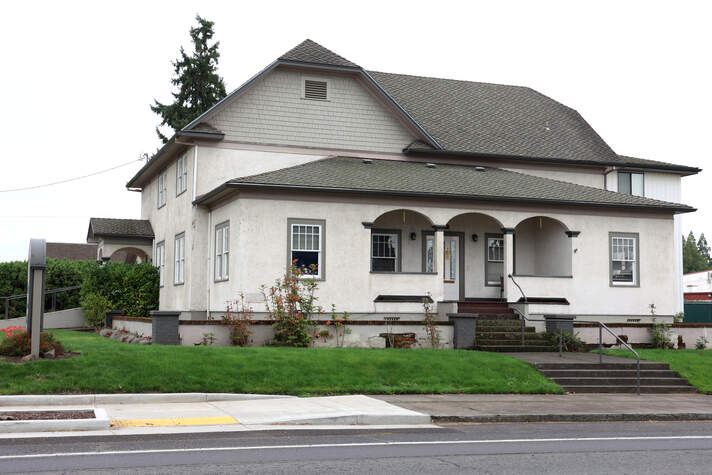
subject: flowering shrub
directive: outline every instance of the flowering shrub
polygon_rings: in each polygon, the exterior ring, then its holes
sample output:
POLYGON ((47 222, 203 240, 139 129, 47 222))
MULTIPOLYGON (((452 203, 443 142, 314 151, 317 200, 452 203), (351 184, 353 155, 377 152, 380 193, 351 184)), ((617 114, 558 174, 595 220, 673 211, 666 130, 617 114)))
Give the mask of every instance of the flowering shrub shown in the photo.
POLYGON ((249 336, 253 333, 249 329, 251 322, 251 318, 253 314, 253 309, 246 304, 244 294, 240 293, 239 298, 233 301, 228 301, 226 307, 226 312, 222 322, 230 327, 230 339, 233 345, 240 346, 246 346, 249 342, 249 336))
POLYGON ((333 328, 334 336, 336 339, 336 346, 340 348, 343 347, 345 334, 351 334, 351 329, 345 326, 351 315, 347 312, 345 312, 341 315, 337 314, 334 303, 332 305, 331 319, 326 322, 327 327, 333 328))
POLYGON ((299 347, 308 347, 312 340, 312 329, 317 325, 311 316, 322 311, 316 304, 317 300, 315 293, 318 287, 317 281, 308 275, 316 273, 316 268, 313 264, 308 270, 297 267, 294 260, 282 278, 275 281, 274 285, 267 289, 264 285, 260 287, 269 314, 272 321, 275 336, 272 344, 299 347))
POLYGON ((107 328, 100 330, 99 335, 109 338, 111 338, 121 342, 136 344, 149 345, 152 343, 152 337, 147 337, 140 334, 132 333, 125 329, 112 329, 107 328))
MULTIPOLYGON (((0 344, 0 355, 7 356, 24 356, 31 353, 31 342, 29 333, 22 327, 16 326, 1 330, 5 337, 0 344)), ((55 355, 60 355, 64 353, 64 349, 60 343, 54 339, 53 335, 43 331, 40 335, 40 354, 44 354, 54 349, 55 355)))
POLYGON ((439 347, 441 339, 440 331, 436 325, 436 315, 432 313, 432 305, 430 301, 430 296, 423 299, 424 315, 424 323, 427 339, 432 348, 436 349, 439 347))

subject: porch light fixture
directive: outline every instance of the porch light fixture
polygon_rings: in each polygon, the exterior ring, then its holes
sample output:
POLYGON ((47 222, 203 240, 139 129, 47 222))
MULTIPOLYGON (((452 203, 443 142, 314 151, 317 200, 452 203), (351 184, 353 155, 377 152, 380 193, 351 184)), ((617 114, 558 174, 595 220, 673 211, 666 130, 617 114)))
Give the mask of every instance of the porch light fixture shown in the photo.
POLYGON ((410 239, 414 241, 414 239, 415 241, 417 236, 415 232, 411 232, 410 235, 410 239))
POLYGON ((471 235, 472 239, 473 242, 477 242, 478 240, 478 236, 476 233, 471 235))

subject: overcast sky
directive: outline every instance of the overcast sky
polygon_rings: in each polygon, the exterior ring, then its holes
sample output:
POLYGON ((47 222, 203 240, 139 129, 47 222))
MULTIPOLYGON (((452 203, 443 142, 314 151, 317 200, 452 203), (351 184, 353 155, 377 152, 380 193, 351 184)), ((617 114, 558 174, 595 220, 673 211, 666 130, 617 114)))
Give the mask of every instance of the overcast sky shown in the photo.
MULTIPOLYGON (((34 2, 25 0, 0 6, 1 95, 0 136, 2 140, 0 190, 36 185, 80 176, 135 160, 144 152, 152 153, 160 144, 153 130, 159 118, 148 109, 154 98, 170 101, 172 65, 181 45, 190 46, 188 31, 197 13, 214 21, 221 54, 219 71, 230 91, 307 37, 370 70, 529 86, 579 111, 617 153, 705 168, 701 174, 683 179, 683 201, 700 210, 684 217, 684 230, 712 235, 712 163, 709 143, 712 132, 712 75, 710 63, 712 9, 703 2, 574 2, 570 1, 400 2, 210 2, 206 1, 132 2, 34 2)), ((140 218, 140 194, 126 191, 125 183, 141 167, 138 161, 107 174, 28 192, 0 192, 0 261, 25 258, 31 236, 57 242, 85 242, 89 216, 140 218)))

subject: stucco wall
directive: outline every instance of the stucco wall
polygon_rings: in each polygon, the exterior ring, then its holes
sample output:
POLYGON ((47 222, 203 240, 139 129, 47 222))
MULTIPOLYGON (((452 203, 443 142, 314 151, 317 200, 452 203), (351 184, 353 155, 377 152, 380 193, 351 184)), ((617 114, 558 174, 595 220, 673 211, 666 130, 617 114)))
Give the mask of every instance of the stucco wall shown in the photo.
POLYGON ((572 256, 571 239, 565 233, 566 229, 561 223, 545 217, 527 219, 517 226, 515 232, 515 274, 520 275, 551 276, 571 276, 571 264, 572 256))
MULTIPOLYGON (((429 202, 407 200, 331 198, 313 195, 263 195, 243 193, 240 199, 232 201, 213 211, 213 223, 228 219, 239 224, 238 232, 231 232, 231 275, 229 281, 211 285, 210 309, 220 311, 227 299, 233 299, 240 291, 256 294, 260 284, 270 284, 285 271, 287 260, 287 218, 324 219, 326 223, 324 261, 326 279, 320 283, 320 303, 327 308, 334 303, 339 311, 366 313, 377 311, 373 300, 377 295, 389 293, 411 295, 429 291, 437 301, 442 295, 441 277, 424 274, 403 274, 387 275, 370 273, 370 230, 363 227, 362 222, 371 222, 386 212, 405 208, 422 213, 435 223, 446 223, 461 213, 478 212, 491 216, 505 227, 513 227, 528 217, 544 215, 561 221, 568 229, 581 231, 581 235, 571 240, 572 278, 551 278, 521 277, 517 279, 529 297, 566 297, 571 303, 567 312, 579 315, 649 315, 649 303, 655 303, 659 315, 673 315, 674 309, 672 262, 673 242, 673 220, 669 214, 635 213, 569 208, 514 207, 505 205, 467 203, 429 202), (624 288, 609 286, 609 235, 610 231, 640 234, 640 287, 624 288)), ((475 269, 466 273, 466 282, 479 272, 475 263, 475 269)), ((473 251, 472 256, 478 256, 480 251, 473 251)))
POLYGON ((365 85, 353 76, 341 74, 313 73, 306 74, 301 71, 279 68, 264 76, 207 120, 215 127, 224 132, 226 140, 251 143, 284 145, 394 152, 398 153, 415 138, 387 107, 366 89, 365 85), (305 78, 328 82, 328 100, 307 100, 303 98, 303 86, 305 78))

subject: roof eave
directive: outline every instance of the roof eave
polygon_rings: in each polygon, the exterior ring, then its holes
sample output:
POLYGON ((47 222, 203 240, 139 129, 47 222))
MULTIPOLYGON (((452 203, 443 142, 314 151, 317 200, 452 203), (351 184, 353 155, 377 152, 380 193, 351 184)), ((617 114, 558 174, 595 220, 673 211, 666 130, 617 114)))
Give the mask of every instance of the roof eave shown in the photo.
POLYGON ((225 192, 229 190, 257 190, 280 191, 325 192, 343 194, 374 195, 383 195, 403 197, 467 200, 474 201, 488 201, 512 203, 534 203, 539 204, 604 208, 631 209, 662 212, 687 213, 696 211, 696 209, 688 206, 682 205, 678 207, 666 207, 618 203, 602 203, 578 201, 569 201, 490 196, 465 195, 401 191, 324 187, 238 182, 226 182, 197 199, 194 203, 200 205, 208 205, 225 192))
POLYGON ((684 166, 685 165, 669 165, 637 164, 608 161, 580 160, 575 159, 544 157, 537 157, 507 154, 500 154, 473 152, 464 152, 444 150, 434 150, 412 149, 407 147, 402 150, 404 154, 417 154, 428 155, 428 154, 445 156, 460 157, 483 158, 496 158, 536 162, 561 163, 579 165, 589 165, 605 167, 612 166, 623 168, 636 168, 683 172, 687 175, 698 173, 702 171, 700 168, 684 166))

